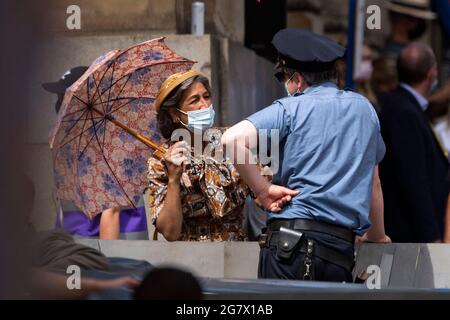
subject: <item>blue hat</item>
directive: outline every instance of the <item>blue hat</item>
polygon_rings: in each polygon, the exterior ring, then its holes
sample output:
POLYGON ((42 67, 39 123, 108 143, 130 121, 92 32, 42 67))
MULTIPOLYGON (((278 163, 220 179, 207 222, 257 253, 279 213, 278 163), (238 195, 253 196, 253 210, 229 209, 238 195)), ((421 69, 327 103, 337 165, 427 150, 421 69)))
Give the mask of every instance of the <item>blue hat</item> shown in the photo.
POLYGON ((276 33, 272 40, 272 43, 278 52, 279 56, 278 67, 285 67, 307 72, 319 72, 329 70, 334 64, 336 60, 345 56, 346 49, 338 44, 334 41, 326 37, 305 30, 293 28, 287 28, 276 33))

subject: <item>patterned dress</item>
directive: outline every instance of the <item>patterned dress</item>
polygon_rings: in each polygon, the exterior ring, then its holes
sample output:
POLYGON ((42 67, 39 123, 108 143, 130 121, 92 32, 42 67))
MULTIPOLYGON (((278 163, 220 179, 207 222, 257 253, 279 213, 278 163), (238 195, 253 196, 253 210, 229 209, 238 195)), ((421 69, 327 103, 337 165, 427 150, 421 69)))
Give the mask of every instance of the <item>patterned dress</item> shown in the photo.
MULTIPOLYGON (((220 160, 222 151, 220 143, 220 138, 224 129, 214 128, 207 131, 207 140, 210 144, 203 150, 212 150, 204 152, 202 156, 197 156, 193 154, 181 180, 181 200, 183 215, 183 223, 181 235, 179 240, 186 241, 239 241, 246 240, 246 235, 242 227, 244 218, 242 213, 245 200, 249 193, 249 189, 239 176, 234 166, 228 160, 220 160)), ((160 160, 152 157, 148 161, 148 174, 150 194, 150 210, 152 221, 154 225, 163 207, 167 191, 167 185, 168 179, 165 164, 160 160)))

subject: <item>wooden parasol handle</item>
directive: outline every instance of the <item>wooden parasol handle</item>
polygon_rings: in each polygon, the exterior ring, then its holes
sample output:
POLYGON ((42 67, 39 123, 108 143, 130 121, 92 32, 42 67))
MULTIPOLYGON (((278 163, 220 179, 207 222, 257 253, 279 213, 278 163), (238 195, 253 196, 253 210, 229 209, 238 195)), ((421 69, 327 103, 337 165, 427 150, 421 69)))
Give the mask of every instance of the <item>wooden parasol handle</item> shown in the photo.
POLYGON ((163 158, 167 150, 163 147, 144 136, 131 129, 119 122, 111 116, 109 115, 105 115, 105 114, 94 107, 91 107, 91 111, 92 110, 101 116, 105 118, 124 130, 149 147, 155 150, 154 155, 159 159, 163 158))

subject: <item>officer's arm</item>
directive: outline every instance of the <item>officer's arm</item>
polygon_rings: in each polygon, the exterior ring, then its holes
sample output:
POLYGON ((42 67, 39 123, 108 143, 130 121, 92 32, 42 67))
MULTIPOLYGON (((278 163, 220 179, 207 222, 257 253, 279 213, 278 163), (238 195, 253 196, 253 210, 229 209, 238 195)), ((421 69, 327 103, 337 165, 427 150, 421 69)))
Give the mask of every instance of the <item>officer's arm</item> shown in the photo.
POLYGON ((254 159, 251 150, 257 146, 257 132, 256 128, 250 121, 244 120, 227 130, 223 135, 221 141, 225 148, 227 155, 234 164, 240 175, 266 209, 273 212, 280 212, 284 205, 290 201, 292 196, 297 195, 298 192, 279 186, 272 184, 260 174, 255 163, 250 159, 254 159))
POLYGON ((237 141, 242 142, 246 148, 250 149, 254 149, 257 145, 257 130, 253 123, 247 120, 244 120, 226 130, 222 137, 222 143, 225 147, 229 146, 233 146, 234 142, 237 141))
POLYGON ((221 141, 225 148, 227 155, 235 165, 242 178, 243 178, 257 196, 262 190, 267 188, 270 183, 260 175, 255 164, 249 161, 252 155, 251 150, 256 148, 257 144, 257 130, 253 124, 248 120, 244 120, 229 128, 223 135, 221 141))
POLYGON ((363 239, 367 241, 374 242, 391 242, 389 238, 385 235, 384 220, 384 216, 383 195, 380 181, 378 171, 378 164, 375 168, 373 178, 373 185, 372 189, 370 211, 369 215, 369 219, 372 224, 370 228, 367 232, 363 239))

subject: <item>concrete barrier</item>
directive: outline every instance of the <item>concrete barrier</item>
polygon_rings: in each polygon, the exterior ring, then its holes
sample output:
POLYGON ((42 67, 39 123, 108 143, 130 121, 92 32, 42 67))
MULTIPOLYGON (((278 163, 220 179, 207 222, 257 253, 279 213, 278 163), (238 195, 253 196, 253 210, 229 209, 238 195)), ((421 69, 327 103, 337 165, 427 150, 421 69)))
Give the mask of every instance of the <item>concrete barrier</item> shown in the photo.
MULTIPOLYGON (((147 260, 156 266, 171 265, 186 269, 200 277, 234 279, 256 279, 259 251, 259 245, 255 242, 216 242, 212 243, 188 242, 143 241, 111 240, 96 240, 78 239, 77 241, 101 250, 106 256, 116 256, 147 260)), ((380 266, 381 288, 414 288, 418 289, 443 288, 450 288, 450 246, 442 244, 391 244, 387 245, 373 244, 364 244, 357 247, 357 255, 354 276, 365 270, 369 265, 380 266)))
POLYGON ((358 274, 369 266, 374 265, 380 266, 381 272, 381 280, 382 286, 425 288, 450 288, 450 246, 445 244, 403 244, 390 244, 386 245, 372 244, 365 244, 361 246, 357 252, 357 257, 354 275, 358 274))
POLYGON ((109 257, 124 257, 145 260, 156 266, 164 266, 170 265, 188 270, 199 277, 257 279, 257 264, 259 252, 258 244, 254 242, 177 242, 134 240, 107 240, 77 239, 77 242, 90 246, 102 252, 109 257))

